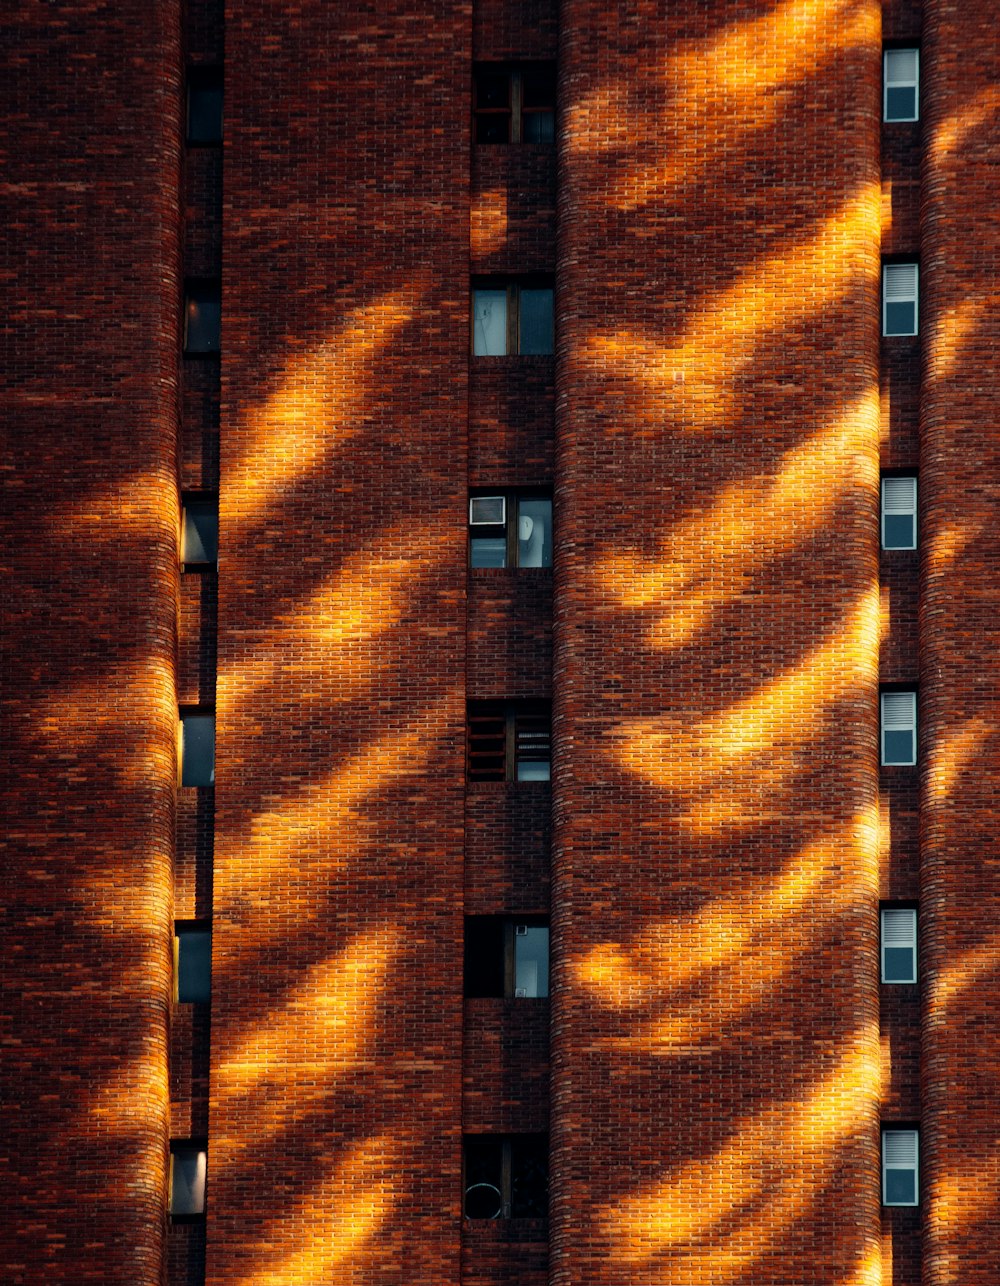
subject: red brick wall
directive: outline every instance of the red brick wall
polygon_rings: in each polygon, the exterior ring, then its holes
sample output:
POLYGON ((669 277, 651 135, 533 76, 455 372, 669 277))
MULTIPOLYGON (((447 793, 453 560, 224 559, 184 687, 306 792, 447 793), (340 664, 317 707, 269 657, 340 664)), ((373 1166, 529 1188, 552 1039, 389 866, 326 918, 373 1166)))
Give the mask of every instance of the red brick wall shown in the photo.
POLYGON ((462 881, 468 318, 470 11, 462 4, 380 12, 316 3, 231 5, 226 16, 227 87, 217 784, 209 1186, 208 1282, 458 1282, 461 1179, 462 881))
POLYGON ((925 984, 923 1086, 925 1229, 924 1281, 931 1286, 963 1286, 995 1280, 998 1260, 996 1195, 1000 1174, 996 1137, 998 1043, 995 1000, 998 978, 996 931, 1000 882, 994 867, 998 702, 996 676, 1000 595, 996 574, 1000 468, 996 427, 1000 402, 995 353, 996 263, 1000 251, 995 164, 1000 135, 996 112, 998 43, 995 5, 927 0, 924 6, 924 133, 922 285, 924 378, 921 405, 921 468, 923 512, 920 709, 923 729, 921 898, 925 984))
POLYGON ((174 674, 177 561, 176 431, 178 404, 180 62, 178 5, 171 0, 140 3, 22 5, 9 9, 3 99, 5 178, 4 483, 11 571, 2 598, 6 890, 1 1175, 6 1197, 0 1276, 5 1283, 65 1282, 160 1286, 167 1163, 167 1055, 176 712, 174 674))
POLYGON ((556 469, 560 538, 555 594, 555 692, 552 1282, 559 1283, 849 1282, 876 1275, 879 1255, 876 761, 878 225, 879 6, 780 7, 733 3, 630 10, 627 20, 588 0, 567 0, 560 13, 561 143, 556 469))

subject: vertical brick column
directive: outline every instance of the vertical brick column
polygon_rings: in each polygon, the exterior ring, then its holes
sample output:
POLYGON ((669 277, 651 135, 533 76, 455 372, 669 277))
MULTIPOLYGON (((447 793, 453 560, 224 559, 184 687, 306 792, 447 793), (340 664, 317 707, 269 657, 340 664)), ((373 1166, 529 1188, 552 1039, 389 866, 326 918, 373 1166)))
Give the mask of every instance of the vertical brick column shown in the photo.
POLYGON ((4 36, 4 213, 3 478, 9 575, 2 594, 4 831, 5 837, 2 1136, 0 1175, 5 1195, 0 1277, 5 1283, 65 1282, 160 1286, 167 1175, 167 1054, 176 711, 173 680, 177 575, 178 164, 180 140, 179 14, 176 0, 125 0, 114 7, 63 3, 13 6, 4 36))
POLYGON ((767 1286, 875 1282, 879 1271, 876 666, 877 662, 879 5, 729 3, 615 10, 589 0, 562 4, 556 483, 557 521, 555 694, 552 1282, 564 1285, 768 1282, 767 1286))
POLYGON ((999 1258, 996 1204, 1000 1167, 995 1135, 1000 1043, 995 1001, 999 975, 996 930, 1000 904, 1000 874, 996 867, 995 801, 1000 775, 998 668, 1000 589, 997 576, 1000 467, 997 429, 1000 401, 995 342, 998 184, 995 165, 1000 136, 996 113, 998 62, 1000 54, 994 5, 927 0, 924 17, 924 129, 922 284, 924 375, 921 411, 922 573, 920 736, 923 760, 921 899, 924 976, 923 1139, 925 1214, 924 1280, 934 1286, 973 1286, 995 1280, 999 1258))
POLYGON ((294 6, 253 3, 227 6, 218 719, 207 1275, 212 1284, 457 1282, 461 1185, 462 887, 468 324, 470 10, 464 3, 375 10, 314 0, 294 6))

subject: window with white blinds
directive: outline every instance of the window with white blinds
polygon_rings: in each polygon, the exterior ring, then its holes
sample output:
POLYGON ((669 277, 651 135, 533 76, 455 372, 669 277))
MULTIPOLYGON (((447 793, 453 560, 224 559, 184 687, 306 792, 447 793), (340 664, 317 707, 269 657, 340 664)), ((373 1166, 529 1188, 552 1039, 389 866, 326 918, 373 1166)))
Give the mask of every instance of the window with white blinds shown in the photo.
POLYGON ((884 1205, 901 1206, 914 1206, 918 1204, 918 1167, 919 1133, 916 1129, 883 1129, 882 1134, 882 1199, 884 1205))
POLYGON ((916 908, 882 908, 881 915, 881 981, 885 983, 910 984, 917 982, 917 917, 916 908))
POLYGON ((917 542, 916 522, 917 480, 915 476, 889 476, 882 479, 881 488, 881 541, 883 549, 915 549, 917 542))
POLYGON ((919 50, 915 48, 885 50, 884 57, 883 115, 885 122, 902 122, 918 120, 919 68, 919 50))
POLYGON ((917 334, 919 271, 917 263, 890 263, 883 265, 883 334, 887 336, 911 336, 917 334))
POLYGON ((916 763, 916 691, 890 691, 881 693, 881 761, 883 765, 912 765, 916 763))

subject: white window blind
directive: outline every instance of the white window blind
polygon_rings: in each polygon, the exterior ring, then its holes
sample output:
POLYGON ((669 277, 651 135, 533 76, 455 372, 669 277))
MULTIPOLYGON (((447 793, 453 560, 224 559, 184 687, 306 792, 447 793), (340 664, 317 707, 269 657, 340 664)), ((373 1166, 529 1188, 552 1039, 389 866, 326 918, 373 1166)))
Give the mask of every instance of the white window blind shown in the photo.
POLYGON ((916 547, 916 520, 917 478, 912 476, 891 476, 882 479, 882 547, 888 549, 912 549, 916 547))

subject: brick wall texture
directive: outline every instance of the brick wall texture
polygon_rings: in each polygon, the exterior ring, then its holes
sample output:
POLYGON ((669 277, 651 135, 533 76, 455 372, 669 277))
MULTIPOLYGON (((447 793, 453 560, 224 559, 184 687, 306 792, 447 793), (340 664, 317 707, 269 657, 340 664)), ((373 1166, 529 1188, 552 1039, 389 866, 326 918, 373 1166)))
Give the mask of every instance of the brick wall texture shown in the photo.
POLYGON ((1000 1264, 996 988, 1000 882, 992 855, 996 754, 998 399, 992 319, 996 245, 997 17, 986 0, 710 0, 611 7, 588 0, 445 0, 367 7, 308 0, 126 0, 115 6, 53 1, 15 6, 2 28, 3 362, 5 541, 2 638, 5 857, 0 1282, 190 1286, 994 1286, 1000 1264), (550 1135, 549 1217, 464 1218, 462 1137, 550 1135), (553 782, 465 781, 467 701, 552 701, 553 782), (474 145, 470 112, 474 64, 558 64, 557 143, 474 145), (462 997, 468 916, 551 919, 552 995, 462 997), (468 490, 553 491, 555 568, 468 568, 468 490), (555 354, 471 356, 470 281, 554 279, 555 354), (880 1124, 920 1128, 921 1202, 914 1208, 880 1206, 880 1124), (176 919, 212 925, 212 1003, 174 1003, 170 937, 176 919), (879 767, 878 683, 919 688, 918 765, 879 767), (879 984, 879 906, 902 903, 919 910, 918 985, 879 984), (879 550, 879 470, 919 474, 919 550, 879 550), (184 144, 184 68, 225 68, 225 143, 184 144), (208 1214, 187 1223, 168 1215, 170 1140, 208 1140, 208 1214), (880 257, 920 261, 920 334, 880 337, 880 257), (216 712, 215 784, 177 787, 177 708, 216 712), (921 47, 921 120, 882 123, 882 47, 921 47), (219 496, 219 567, 179 568, 179 495, 219 496), (222 280, 222 353, 183 353, 183 280, 222 280))

